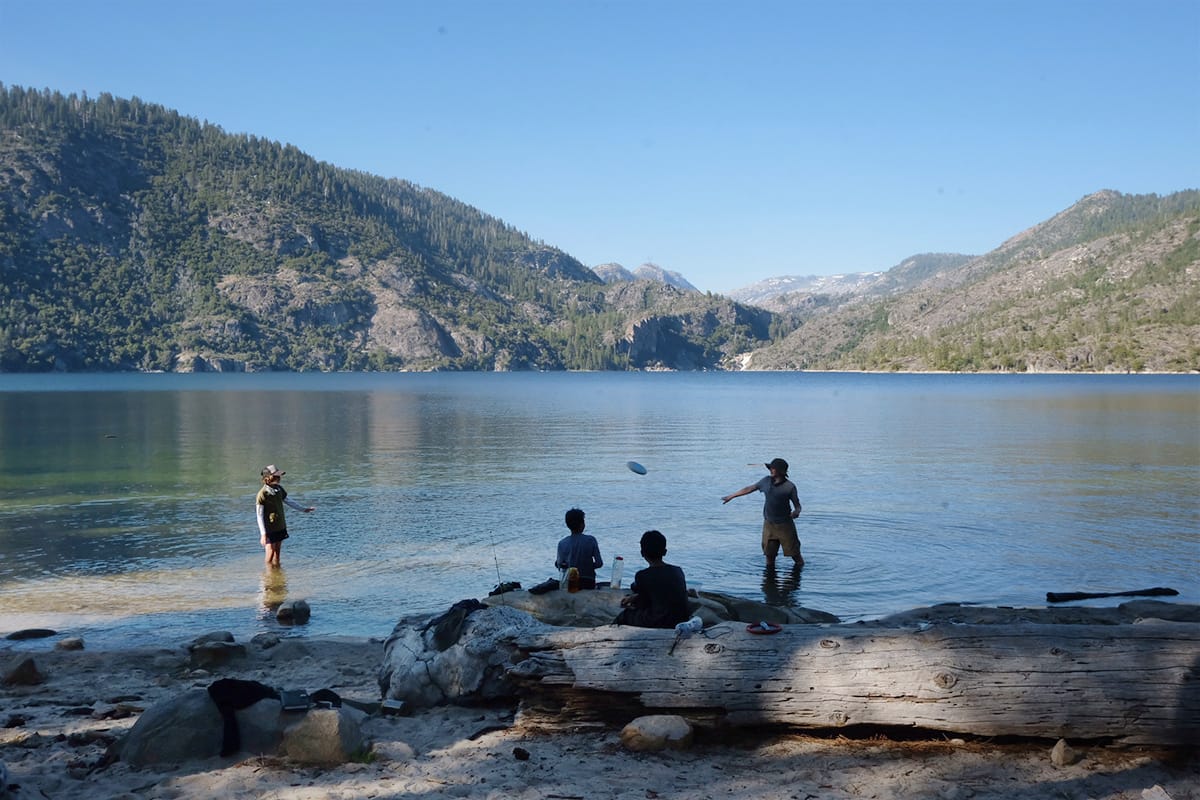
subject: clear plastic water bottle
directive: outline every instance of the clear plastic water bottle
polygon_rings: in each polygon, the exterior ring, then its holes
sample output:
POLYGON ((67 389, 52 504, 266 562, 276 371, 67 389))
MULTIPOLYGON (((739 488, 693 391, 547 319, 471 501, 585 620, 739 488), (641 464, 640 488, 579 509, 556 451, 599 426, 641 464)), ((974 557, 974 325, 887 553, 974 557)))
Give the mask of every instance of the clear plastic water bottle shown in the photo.
POLYGON ((610 583, 610 588, 617 590, 621 589, 621 583, 624 565, 624 560, 622 556, 617 556, 614 561, 610 583))

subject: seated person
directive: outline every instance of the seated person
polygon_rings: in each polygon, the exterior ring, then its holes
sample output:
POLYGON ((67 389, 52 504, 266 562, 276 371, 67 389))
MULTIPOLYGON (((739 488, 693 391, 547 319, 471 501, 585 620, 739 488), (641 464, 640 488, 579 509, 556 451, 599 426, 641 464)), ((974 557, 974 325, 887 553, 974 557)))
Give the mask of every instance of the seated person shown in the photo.
POLYGON ((593 536, 584 533, 585 525, 585 514, 581 509, 573 508, 566 512, 564 519, 566 525, 571 532, 558 543, 555 567, 565 571, 572 567, 578 569, 581 589, 596 589, 596 570, 604 565, 597 542, 593 536))
POLYGON ((667 552, 665 535, 656 530, 645 531, 640 540, 641 554, 648 563, 648 567, 638 571, 630 588, 631 594, 621 599, 623 609, 614 621, 615 623, 650 628, 672 628, 688 619, 690 614, 685 575, 679 567, 664 563, 663 558, 667 552))

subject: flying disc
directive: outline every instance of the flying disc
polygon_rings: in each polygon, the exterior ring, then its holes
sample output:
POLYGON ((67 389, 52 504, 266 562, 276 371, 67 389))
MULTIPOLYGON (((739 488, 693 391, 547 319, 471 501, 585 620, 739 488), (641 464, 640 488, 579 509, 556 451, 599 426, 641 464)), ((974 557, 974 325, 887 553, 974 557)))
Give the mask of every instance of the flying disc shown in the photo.
POLYGON ((646 468, 639 463, 634 461, 628 461, 626 465, 628 469, 637 474, 642 475, 648 474, 646 468))
POLYGON ((747 625, 747 631, 752 634, 765 635, 775 634, 782 630, 782 626, 764 621, 747 625))

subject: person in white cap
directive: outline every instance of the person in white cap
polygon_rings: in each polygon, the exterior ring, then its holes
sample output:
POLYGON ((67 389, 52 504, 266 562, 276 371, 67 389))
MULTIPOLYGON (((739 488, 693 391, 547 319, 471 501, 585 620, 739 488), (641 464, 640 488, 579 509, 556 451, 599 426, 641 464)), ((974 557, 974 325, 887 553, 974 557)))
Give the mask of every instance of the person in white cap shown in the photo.
POLYGON ((264 467, 261 471, 263 485, 256 496, 256 510, 261 544, 265 550, 265 563, 269 566, 279 566, 282 542, 289 536, 284 515, 284 505, 306 513, 314 511, 314 507, 306 507, 290 499, 280 483, 280 479, 285 473, 272 464, 264 467))
POLYGON ((763 465, 769 470, 769 476, 762 478, 756 483, 723 497, 723 505, 735 498, 760 490, 764 495, 762 546, 768 568, 773 567, 781 546, 785 556, 791 557, 797 567, 804 565, 795 520, 802 511, 796 486, 788 477, 788 463, 781 457, 763 465))

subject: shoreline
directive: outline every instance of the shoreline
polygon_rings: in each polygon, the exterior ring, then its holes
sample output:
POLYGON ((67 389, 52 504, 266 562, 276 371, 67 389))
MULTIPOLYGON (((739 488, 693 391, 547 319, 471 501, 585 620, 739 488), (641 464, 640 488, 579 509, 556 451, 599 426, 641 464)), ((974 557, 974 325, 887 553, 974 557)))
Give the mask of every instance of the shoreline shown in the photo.
POLYGON ((227 676, 311 691, 329 687, 347 699, 378 702, 383 639, 357 636, 271 637, 245 643, 246 655, 212 669, 194 669, 188 661, 187 642, 162 641, 150 646, 59 649, 60 637, 0 643, 0 664, 9 664, 14 655, 31 656, 46 678, 37 685, 0 687, 4 727, 0 731, 0 759, 5 763, 16 800, 50 797, 198 799, 203 798, 384 798, 461 797, 485 800, 567 798, 723 798, 727 800, 842 800, 846 798, 934 798, 940 800, 1059 797, 1099 800, 1200 799, 1200 758, 1168 749, 1071 743, 1078 759, 1056 766, 1050 741, 996 742, 934 735, 904 741, 876 731, 857 738, 773 729, 699 730, 690 749, 655 753, 629 752, 620 743, 620 729, 573 725, 568 719, 551 727, 524 725, 511 705, 476 707, 444 706, 397 717, 372 716, 363 724, 373 747, 363 758, 333 767, 300 766, 278 757, 242 754, 139 770, 119 761, 100 767, 106 751, 148 707, 227 676))

